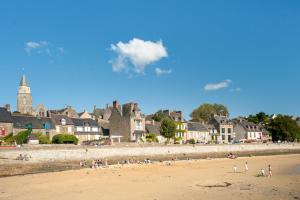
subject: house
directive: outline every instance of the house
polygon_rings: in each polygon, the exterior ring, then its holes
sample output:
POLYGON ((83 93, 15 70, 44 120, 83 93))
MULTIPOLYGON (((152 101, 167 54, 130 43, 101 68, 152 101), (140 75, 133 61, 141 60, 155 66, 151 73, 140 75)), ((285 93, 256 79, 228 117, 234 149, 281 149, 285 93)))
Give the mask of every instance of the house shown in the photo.
POLYGON ((97 122, 95 120, 86 118, 72 118, 72 120, 74 124, 75 129, 74 132, 75 136, 78 138, 80 143, 84 141, 95 140, 99 140, 102 135, 103 135, 101 127, 99 127, 97 122))
POLYGON ((263 134, 262 129, 261 129, 259 124, 256 124, 245 119, 239 118, 235 123, 234 129, 235 135, 235 141, 262 141, 263 139, 263 134))
POLYGON ((79 116, 77 112, 70 106, 66 106, 68 107, 62 109, 56 110, 50 110, 50 113, 58 114, 60 115, 64 115, 70 118, 79 118, 79 116))
POLYGON ((224 144, 230 143, 232 142, 235 136, 233 130, 233 124, 229 119, 227 116, 214 115, 208 124, 208 126, 210 133, 212 137, 212 141, 219 143, 226 143, 224 144))
POLYGON ((166 137, 165 139, 160 133, 160 129, 161 123, 159 122, 155 122, 154 120, 150 121, 149 118, 146 122, 145 127, 146 133, 149 134, 154 134, 156 135, 159 142, 160 143, 162 143, 166 141, 166 137))
POLYGON ((204 124, 197 122, 188 122, 187 125, 188 129, 186 141, 193 139, 198 143, 202 143, 206 144, 210 142, 211 140, 211 138, 210 133, 208 129, 204 124))
POLYGON ((110 137, 113 138, 119 138, 123 142, 132 142, 130 141, 138 142, 140 138, 144 137, 145 131, 145 117, 141 112, 139 107, 137 103, 129 103, 121 105, 116 101, 114 101, 112 107, 110 107, 111 113, 110 117, 109 118, 109 127, 110 137))
POLYGON ((55 127, 51 119, 52 118, 44 117, 41 118, 28 115, 14 114, 12 115, 13 127, 13 134, 15 135, 20 132, 23 131, 30 129, 32 129, 32 132, 35 133, 42 133, 45 135, 50 137, 51 138, 55 133, 55 127))
POLYGON ((92 119, 93 118, 92 115, 85 110, 83 112, 79 113, 78 114, 79 118, 86 119, 92 119))
POLYGON ((8 105, 5 107, 0 107, 0 136, 4 136, 9 134, 13 132, 13 123, 10 110, 10 106, 8 105))
POLYGON ((52 113, 50 112, 49 114, 55 127, 55 134, 74 134, 75 129, 74 124, 71 118, 66 115, 52 113))
POLYGON ((175 111, 166 110, 164 110, 162 111, 165 116, 168 117, 174 121, 176 125, 176 130, 175 137, 179 137, 183 139, 181 140, 184 142, 186 142, 187 138, 187 132, 188 128, 187 127, 187 123, 185 119, 184 120, 182 111, 178 111, 174 110, 175 111))

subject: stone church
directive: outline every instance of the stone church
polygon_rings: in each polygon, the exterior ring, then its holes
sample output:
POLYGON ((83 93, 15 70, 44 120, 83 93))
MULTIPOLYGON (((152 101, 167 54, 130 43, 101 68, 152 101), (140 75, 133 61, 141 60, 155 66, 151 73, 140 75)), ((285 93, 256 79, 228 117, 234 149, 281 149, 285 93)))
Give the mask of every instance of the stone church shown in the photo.
POLYGON ((18 91, 17 100, 17 111, 22 114, 25 114, 32 115, 32 98, 30 88, 25 75, 23 75, 20 82, 18 91))
POLYGON ((32 97, 30 87, 27 79, 25 75, 23 75, 20 82, 18 91, 17 100, 17 112, 21 114, 28 115, 30 115, 40 117, 46 117, 47 113, 47 109, 41 104, 36 107, 36 109, 33 109, 32 104, 32 97))

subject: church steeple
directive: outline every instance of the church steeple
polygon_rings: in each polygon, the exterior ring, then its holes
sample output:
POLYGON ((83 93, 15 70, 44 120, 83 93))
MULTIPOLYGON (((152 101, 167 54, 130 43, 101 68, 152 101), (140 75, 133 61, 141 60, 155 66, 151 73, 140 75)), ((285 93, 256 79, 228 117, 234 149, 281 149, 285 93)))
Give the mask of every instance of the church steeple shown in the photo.
POLYGON ((23 73, 19 86, 17 100, 17 111, 21 113, 22 114, 27 114, 31 115, 32 113, 32 98, 30 88, 26 77, 23 73))
POLYGON ((24 75, 26 74, 23 74, 20 82, 19 86, 25 86, 29 87, 26 76, 24 75))

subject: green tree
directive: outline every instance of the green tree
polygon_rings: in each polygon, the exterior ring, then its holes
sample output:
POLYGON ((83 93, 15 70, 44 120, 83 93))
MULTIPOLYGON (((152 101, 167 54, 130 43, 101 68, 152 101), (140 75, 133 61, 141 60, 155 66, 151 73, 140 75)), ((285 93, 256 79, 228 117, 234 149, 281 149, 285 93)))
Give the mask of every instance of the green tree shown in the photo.
POLYGON ((272 134, 272 137, 273 141, 279 141, 277 140, 286 141, 295 141, 295 139, 300 140, 300 127, 296 124, 298 123, 289 116, 279 115, 274 119, 272 120, 271 121, 269 125, 269 130, 272 134))
POLYGON ((175 136, 176 129, 176 125, 174 121, 168 118, 164 118, 162 121, 160 128, 160 132, 163 137, 167 138, 168 143, 172 137, 173 139, 175 136))
POLYGON ((250 121, 257 124, 260 123, 264 125, 264 126, 268 124, 270 120, 269 114, 268 116, 267 114, 263 112, 260 112, 255 115, 249 115, 248 117, 248 121, 250 121))
POLYGON ((206 103, 201 105, 198 108, 194 109, 192 113, 190 115, 192 119, 192 121, 204 122, 206 123, 210 121, 214 114, 226 116, 230 115, 228 110, 227 107, 221 104, 210 104, 206 103))
POLYGON ((157 111, 153 116, 152 119, 157 122, 161 122, 165 117, 165 116, 162 110, 157 111))

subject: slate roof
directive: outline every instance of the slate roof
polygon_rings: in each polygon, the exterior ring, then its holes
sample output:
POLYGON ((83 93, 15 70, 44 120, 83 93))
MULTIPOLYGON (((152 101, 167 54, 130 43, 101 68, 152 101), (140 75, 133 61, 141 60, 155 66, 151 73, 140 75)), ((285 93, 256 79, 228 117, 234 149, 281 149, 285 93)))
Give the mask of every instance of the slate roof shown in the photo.
POLYGON ((158 124, 152 125, 154 124, 146 124, 145 127, 147 133, 154 133, 158 135, 160 135, 160 125, 158 124))
POLYGON ((214 117, 215 121, 217 121, 217 123, 222 124, 226 124, 230 122, 228 118, 229 117, 216 115, 214 117))
POLYGON ((50 118, 38 118, 33 116, 21 115, 12 115, 12 119, 14 128, 24 129, 28 128, 26 127, 28 124, 32 124, 32 129, 44 129, 44 124, 48 122, 50 126, 49 128, 52 129, 54 129, 54 125, 50 118))
POLYGON ((0 122, 8 123, 12 123, 12 119, 11 114, 8 110, 7 112, 7 109, 3 107, 0 107, 0 122))
POLYGON ((73 121, 72 120, 72 119, 65 115, 63 115, 51 113, 51 117, 54 124, 57 125, 61 125, 61 120, 64 119, 66 120, 66 125, 74 125, 73 121))
POLYGON ((204 125, 202 123, 194 122, 188 122, 188 131, 195 131, 208 132, 208 128, 204 125))
POLYGON ((243 128, 247 131, 261 131, 261 130, 259 125, 252 122, 246 121, 248 120, 244 120, 240 122, 237 122, 244 127, 243 128))
POLYGON ((75 126, 85 126, 83 125, 88 124, 88 126, 94 127, 98 127, 98 124, 95 120, 91 119, 75 118, 70 119, 72 120, 75 126))

